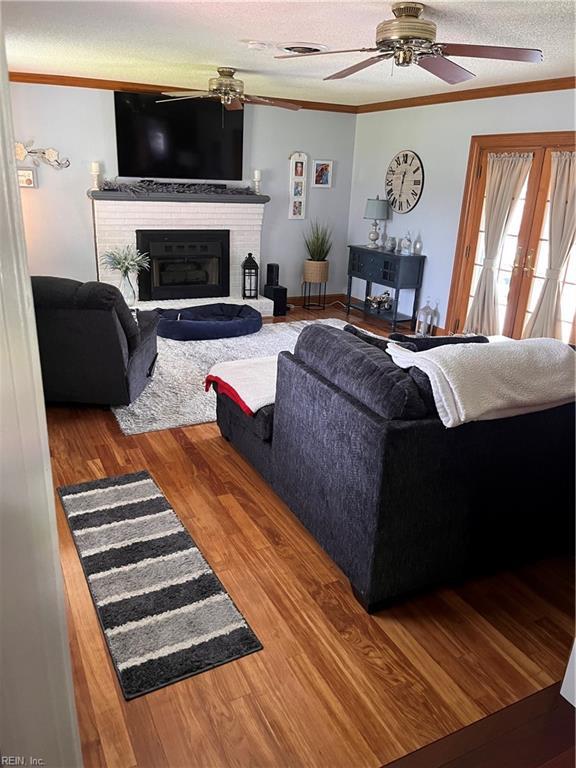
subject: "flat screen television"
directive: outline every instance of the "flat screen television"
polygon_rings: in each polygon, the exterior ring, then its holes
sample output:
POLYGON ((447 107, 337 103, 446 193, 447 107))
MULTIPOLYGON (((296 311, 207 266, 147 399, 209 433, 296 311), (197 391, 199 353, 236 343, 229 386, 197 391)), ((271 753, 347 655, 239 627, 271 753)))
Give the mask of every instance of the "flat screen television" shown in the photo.
POLYGON ((115 92, 115 109, 118 167, 119 176, 149 178, 199 180, 238 180, 242 178, 243 128, 243 111, 225 111, 219 101, 196 99, 156 103, 161 96, 153 94, 115 92))

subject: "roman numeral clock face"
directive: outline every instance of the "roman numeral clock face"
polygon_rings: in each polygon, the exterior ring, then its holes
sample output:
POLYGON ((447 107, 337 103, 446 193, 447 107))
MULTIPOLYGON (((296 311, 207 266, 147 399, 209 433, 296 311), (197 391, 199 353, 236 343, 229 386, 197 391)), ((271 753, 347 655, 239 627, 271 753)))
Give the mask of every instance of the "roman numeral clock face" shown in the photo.
POLYGON ((385 180, 385 191, 388 202, 393 211, 400 213, 407 213, 415 207, 419 200, 422 193, 424 182, 424 171, 422 162, 416 153, 405 149, 394 157, 388 167, 385 180))

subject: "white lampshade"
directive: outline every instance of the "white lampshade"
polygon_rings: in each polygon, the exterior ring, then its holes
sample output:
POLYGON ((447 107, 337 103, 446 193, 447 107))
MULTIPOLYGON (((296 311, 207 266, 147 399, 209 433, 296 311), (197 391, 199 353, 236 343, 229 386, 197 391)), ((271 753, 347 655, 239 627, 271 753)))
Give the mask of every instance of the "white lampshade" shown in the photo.
POLYGON ((388 216, 388 204, 386 200, 380 199, 378 196, 374 199, 367 199, 364 219, 381 220, 387 220, 388 216))

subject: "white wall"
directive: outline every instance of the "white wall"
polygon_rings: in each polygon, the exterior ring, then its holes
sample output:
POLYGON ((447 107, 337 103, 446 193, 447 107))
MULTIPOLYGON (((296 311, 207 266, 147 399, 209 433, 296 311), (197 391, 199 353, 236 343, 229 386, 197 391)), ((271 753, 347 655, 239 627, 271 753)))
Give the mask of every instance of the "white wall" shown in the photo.
POLYGON ((30 271, 34 274, 55 275, 86 281, 96 279, 96 267, 90 202, 85 193, 91 187, 90 162, 95 159, 104 162, 106 175, 115 176, 117 171, 114 124, 113 92, 88 89, 38 85, 12 84, 11 88, 14 134, 18 141, 34 140, 37 147, 53 147, 72 161, 69 169, 57 170, 42 164, 37 169, 39 188, 21 190, 21 196, 30 271))
MULTIPOLYGON (((262 191, 273 198, 265 208, 261 263, 278 262, 281 266, 281 281, 293 296, 300 292, 301 268, 305 253, 302 237, 312 218, 331 223, 334 235, 329 292, 342 292, 346 285, 347 242, 366 243, 369 223, 363 219, 365 198, 384 193, 384 178, 387 165, 395 153, 406 147, 417 152, 425 164, 424 194, 415 209, 388 222, 388 232, 401 237, 409 229, 414 237, 421 234, 427 259, 422 296, 439 301, 442 326, 446 311, 470 139, 477 134, 575 129, 574 90, 522 95, 358 115, 303 110, 296 112, 267 107, 247 107, 245 118, 244 176, 250 178, 253 167, 262 170, 262 191), (306 151, 311 159, 334 159, 334 186, 330 189, 308 189, 307 220, 288 220, 289 171, 288 156, 294 150, 306 151)), ((109 178, 117 173, 112 92, 55 86, 11 84, 15 132, 19 140, 35 139, 38 146, 53 146, 72 160, 70 168, 59 172, 45 165, 38 168, 39 189, 21 191, 31 272, 35 274, 55 274, 85 280, 96 278, 91 209, 85 192, 90 185, 89 166, 92 159, 101 161, 109 178)))
MULTIPOLYGON (((331 223, 334 228, 334 247, 331 259, 331 277, 328 290, 339 291, 345 279, 346 263, 346 244, 354 137, 355 115, 300 110, 296 112, 267 107, 247 107, 245 116, 244 151, 245 178, 250 179, 253 167, 262 169, 262 192, 271 195, 272 201, 266 206, 262 244, 262 263, 277 261, 281 264, 281 283, 288 286, 290 296, 300 294, 301 269, 305 253, 301 235, 312 217, 331 223), (288 221, 289 155, 294 150, 306 151, 311 159, 334 159, 334 186, 328 190, 309 190, 307 220, 288 221)), ((91 160, 100 160, 108 177, 116 176, 117 170, 113 92, 109 91, 41 85, 11 84, 15 136, 21 141, 35 140, 36 146, 53 146, 72 161, 70 167, 61 171, 42 165, 38 168, 39 188, 21 190, 31 274, 49 274, 90 281, 96 277, 91 208, 86 192, 92 182, 89 172, 91 160)))
MULTIPOLYGON (((423 161, 425 173, 424 192, 417 206, 408 214, 395 214, 387 224, 388 234, 403 236, 409 229, 413 239, 420 234, 427 259, 421 297, 439 301, 441 327, 445 319, 471 135, 538 131, 573 130, 575 126, 574 91, 564 91, 521 95, 365 114, 357 117, 349 227, 349 242, 366 243, 370 223, 363 220, 365 200, 378 194, 384 197, 384 177, 389 162, 398 151, 406 148, 415 151, 423 161)), ((401 301, 401 307, 409 308, 401 301)))
POLYGON ((340 293, 346 283, 347 261, 347 236, 354 144, 355 115, 305 110, 297 112, 265 107, 248 109, 245 120, 245 168, 248 175, 254 167, 262 170, 262 191, 272 197, 265 208, 261 255, 261 263, 276 262, 280 264, 280 283, 288 287, 290 295, 300 295, 303 261, 306 257, 303 235, 314 219, 330 225, 333 232, 333 245, 330 257, 330 275, 327 292, 340 293), (289 156, 294 150, 308 153, 308 178, 307 211, 305 220, 289 220, 289 156), (312 163, 314 159, 334 159, 333 184, 330 189, 311 189, 312 163))

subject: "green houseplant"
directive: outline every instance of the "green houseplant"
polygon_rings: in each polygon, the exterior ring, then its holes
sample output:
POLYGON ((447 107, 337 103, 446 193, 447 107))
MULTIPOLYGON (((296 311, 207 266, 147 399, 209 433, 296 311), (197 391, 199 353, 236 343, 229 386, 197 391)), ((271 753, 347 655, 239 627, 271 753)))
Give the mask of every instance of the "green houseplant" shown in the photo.
POLYGON ((150 260, 147 253, 142 253, 132 244, 118 247, 109 250, 102 254, 100 261, 103 266, 121 272, 121 278, 120 289, 128 306, 134 306, 136 299, 136 292, 133 284, 131 280, 131 275, 136 274, 143 269, 149 269, 150 265, 150 260))
POLYGON ((326 224, 321 224, 317 221, 312 221, 309 232, 304 235, 304 239, 309 258, 304 263, 304 272, 303 276, 304 282, 317 283, 324 283, 328 282, 329 266, 327 259, 332 247, 332 235, 331 230, 326 224))

